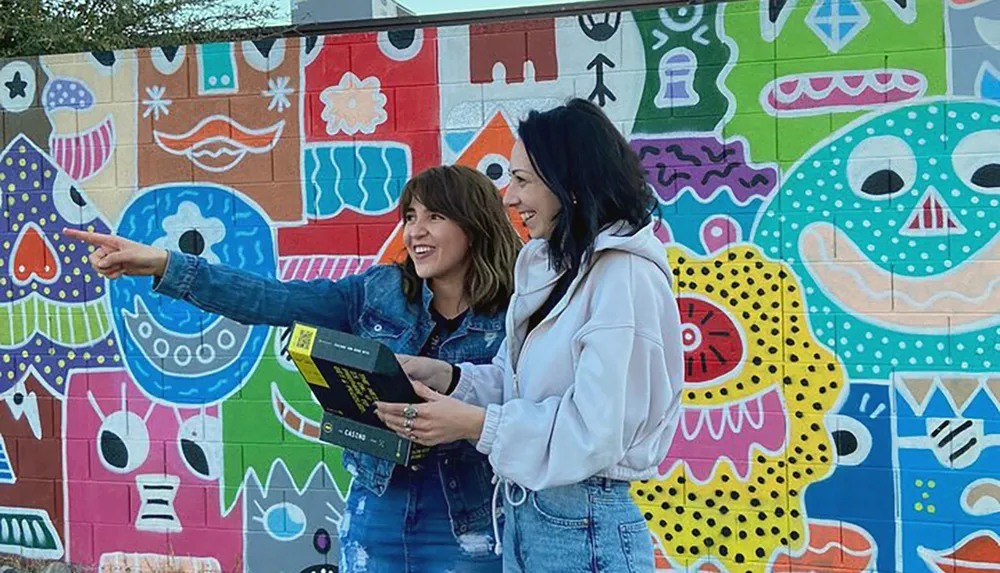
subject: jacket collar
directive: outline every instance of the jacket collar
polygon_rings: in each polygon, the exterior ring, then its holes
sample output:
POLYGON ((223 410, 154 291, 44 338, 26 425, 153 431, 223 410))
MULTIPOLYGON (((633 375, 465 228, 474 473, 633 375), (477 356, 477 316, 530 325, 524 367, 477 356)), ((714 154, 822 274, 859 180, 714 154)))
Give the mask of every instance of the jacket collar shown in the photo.
MULTIPOLYGON (((492 315, 477 314, 470 309, 470 314, 465 323, 470 330, 490 332, 502 331, 504 328, 503 312, 499 312, 492 315)), ((427 281, 422 281, 422 303, 424 312, 428 319, 431 315, 431 305, 433 300, 434 294, 429 287, 427 281)))

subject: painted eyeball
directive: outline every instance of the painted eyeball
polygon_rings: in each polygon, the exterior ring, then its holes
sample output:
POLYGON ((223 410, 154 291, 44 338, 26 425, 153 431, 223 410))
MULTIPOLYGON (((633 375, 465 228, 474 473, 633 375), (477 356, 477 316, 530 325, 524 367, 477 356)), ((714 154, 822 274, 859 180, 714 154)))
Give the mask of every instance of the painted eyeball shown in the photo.
POLYGON ((64 172, 58 170, 52 189, 53 203, 59 216, 72 225, 84 225, 99 217, 99 212, 95 206, 90 203, 84 191, 76 186, 75 182, 64 172))
POLYGON ((911 147, 901 138, 893 136, 879 136, 866 139, 858 144, 851 153, 847 165, 847 174, 850 187, 855 194, 867 199, 887 199, 909 191, 915 182, 917 171, 915 155, 911 147))
POLYGON ((247 41, 242 42, 242 50, 245 60, 251 68, 261 72, 269 72, 275 70, 284 61, 285 47, 285 39, 282 38, 247 41))
POLYGON ((403 29, 401 30, 392 30, 379 32, 377 40, 379 48, 386 57, 396 61, 407 61, 412 59, 420 53, 423 45, 423 29, 403 29))
POLYGON ((835 419, 836 423, 832 427, 836 428, 831 432, 834 446, 837 456, 837 465, 846 466, 858 466, 866 460, 872 448, 872 437, 870 432, 866 427, 856 420, 847 416, 837 415, 835 419))
POLYGON ((217 417, 204 415, 205 416, 194 416, 182 422, 178 432, 177 442, 180 454, 185 464, 192 473, 201 479, 210 480, 216 479, 221 475, 222 463, 222 429, 221 422, 217 417))
POLYGON ((119 410, 107 416, 103 421, 98 431, 96 443, 99 458, 103 466, 114 473, 125 474, 131 473, 143 465, 149 455, 149 436, 145 421, 135 413, 124 410, 119 410))
POLYGON ((509 159, 501 154, 492 153, 484 156, 479 162, 476 169, 485 174, 495 185, 499 190, 504 188, 510 183, 509 166, 509 159))
POLYGON ((1000 130, 988 130, 970 134, 959 142, 952 155, 953 167, 960 180, 966 185, 974 190, 986 193, 1000 193, 1000 130))
POLYGON ((151 51, 151 60, 156 70, 165 75, 172 75, 181 67, 185 60, 186 54, 186 48, 183 46, 167 46, 163 47, 154 47, 151 51))

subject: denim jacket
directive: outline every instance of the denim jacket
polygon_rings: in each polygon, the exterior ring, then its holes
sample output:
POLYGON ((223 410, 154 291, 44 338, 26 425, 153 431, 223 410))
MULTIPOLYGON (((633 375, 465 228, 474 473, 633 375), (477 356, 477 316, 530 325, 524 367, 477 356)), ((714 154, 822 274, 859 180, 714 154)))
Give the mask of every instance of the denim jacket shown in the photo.
MULTIPOLYGON (((435 325, 429 311, 433 294, 424 283, 422 304, 410 304, 401 291, 401 271, 393 265, 376 265, 361 274, 339 280, 281 281, 209 262, 193 255, 170 251, 164 277, 154 281, 153 292, 186 301, 205 311, 225 316, 241 323, 287 326, 296 320, 377 340, 397 353, 419 354, 435 325)), ((455 536, 488 528, 492 515, 490 506, 493 472, 487 459, 470 443, 464 441, 437 447, 442 450, 427 463, 438 463, 455 536)), ((439 358, 450 363, 489 363, 504 340, 504 310, 490 317, 469 312, 465 320, 439 347, 439 358)), ((355 483, 381 496, 388 488, 395 466, 393 462, 345 449, 343 453, 343 465, 355 478, 355 483)))

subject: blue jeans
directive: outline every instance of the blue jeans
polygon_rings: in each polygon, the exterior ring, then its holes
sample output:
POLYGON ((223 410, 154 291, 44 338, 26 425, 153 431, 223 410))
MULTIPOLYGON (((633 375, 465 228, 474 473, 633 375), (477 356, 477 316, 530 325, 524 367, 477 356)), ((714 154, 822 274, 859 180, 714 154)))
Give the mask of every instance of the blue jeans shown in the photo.
POLYGON ((502 558, 494 553, 494 537, 490 523, 486 521, 484 531, 473 531, 456 538, 453 531, 438 465, 430 462, 417 471, 398 466, 385 492, 381 497, 362 487, 352 487, 340 527, 341 555, 340 573, 502 573, 502 558))
POLYGON ((654 550, 650 532, 640 511, 629 493, 629 483, 601 478, 591 478, 581 483, 537 491, 528 491, 523 498, 518 487, 504 503, 506 519, 503 533, 504 573, 654 573, 654 550))

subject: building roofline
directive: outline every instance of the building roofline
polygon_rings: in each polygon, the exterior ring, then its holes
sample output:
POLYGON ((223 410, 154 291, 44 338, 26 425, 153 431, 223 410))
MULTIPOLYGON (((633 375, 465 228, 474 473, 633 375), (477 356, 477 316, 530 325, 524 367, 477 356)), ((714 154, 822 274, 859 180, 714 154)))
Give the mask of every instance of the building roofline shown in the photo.
POLYGON ((448 13, 420 16, 410 15, 393 18, 384 18, 269 27, 265 28, 232 30, 231 34, 234 39, 253 35, 257 37, 289 37, 323 35, 402 29, 465 25, 473 23, 567 16, 592 13, 690 5, 705 3, 729 3, 750 2, 755 0, 598 0, 586 2, 581 1, 542 6, 448 13))

